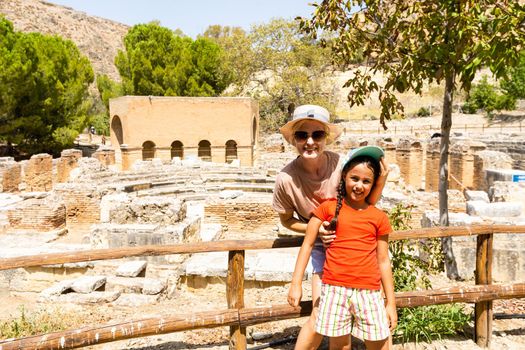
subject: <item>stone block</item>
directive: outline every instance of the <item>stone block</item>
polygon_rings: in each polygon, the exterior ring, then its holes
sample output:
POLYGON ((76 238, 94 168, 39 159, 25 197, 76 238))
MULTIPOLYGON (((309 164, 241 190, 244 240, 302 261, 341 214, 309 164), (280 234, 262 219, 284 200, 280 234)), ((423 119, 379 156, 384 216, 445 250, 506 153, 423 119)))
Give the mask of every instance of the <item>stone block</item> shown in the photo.
POLYGON ((522 212, 522 204, 514 202, 503 202, 487 203, 483 201, 467 201, 467 214, 474 215, 482 217, 519 217, 522 212))
POLYGON ((108 303, 112 302, 116 300, 120 297, 121 293, 118 291, 94 291, 86 294, 80 293, 68 293, 59 295, 45 296, 40 296, 39 300, 44 301, 52 302, 56 304, 66 303, 87 304, 91 304, 108 303))
POLYGON ((106 283, 106 276, 84 276, 72 282, 71 289, 75 292, 85 294, 91 293, 91 292, 95 291, 101 287, 106 283))
POLYGON ((147 265, 147 261, 141 260, 136 260, 134 261, 129 261, 124 263, 120 265, 116 271, 116 275, 122 277, 136 277, 140 275, 145 269, 147 265))
POLYGON ((476 191, 466 190, 465 193, 465 197, 467 201, 482 201, 486 203, 490 203, 489 197, 487 192, 483 191, 476 191))

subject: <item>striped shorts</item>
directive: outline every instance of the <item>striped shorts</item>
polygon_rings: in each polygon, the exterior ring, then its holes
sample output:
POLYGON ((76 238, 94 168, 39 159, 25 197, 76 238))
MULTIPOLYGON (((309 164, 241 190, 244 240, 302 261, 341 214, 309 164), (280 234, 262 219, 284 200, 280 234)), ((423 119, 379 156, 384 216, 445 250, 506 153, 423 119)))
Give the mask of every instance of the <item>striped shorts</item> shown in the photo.
POLYGON ((341 336, 351 334, 356 337, 365 340, 370 340, 374 341, 386 339, 390 335, 389 324, 383 298, 381 292, 377 290, 357 289, 331 285, 323 283, 321 289, 321 293, 318 317, 315 326, 315 331, 320 334, 331 337, 341 336))

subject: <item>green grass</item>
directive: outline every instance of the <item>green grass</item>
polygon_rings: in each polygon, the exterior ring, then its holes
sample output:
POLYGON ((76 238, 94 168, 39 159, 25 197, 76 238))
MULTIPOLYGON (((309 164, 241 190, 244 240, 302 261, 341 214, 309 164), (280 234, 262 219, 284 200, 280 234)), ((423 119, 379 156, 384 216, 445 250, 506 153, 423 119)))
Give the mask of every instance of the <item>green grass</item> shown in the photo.
POLYGON ((20 315, 14 319, 8 320, 0 321, 0 339, 17 338, 65 330, 80 324, 81 320, 80 315, 65 312, 57 309, 49 310, 39 310, 31 312, 27 311, 22 305, 20 308, 20 315))

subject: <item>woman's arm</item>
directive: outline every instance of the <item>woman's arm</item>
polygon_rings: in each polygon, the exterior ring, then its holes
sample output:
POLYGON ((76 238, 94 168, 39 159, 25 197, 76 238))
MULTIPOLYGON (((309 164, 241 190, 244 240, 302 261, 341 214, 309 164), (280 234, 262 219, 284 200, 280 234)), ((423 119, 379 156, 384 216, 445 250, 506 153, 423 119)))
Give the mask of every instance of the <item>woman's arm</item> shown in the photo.
POLYGON ((390 324, 390 330, 393 330, 397 325, 397 313, 394 290, 394 285, 391 264, 388 251, 388 234, 379 236, 377 248, 377 256, 383 289, 386 299, 386 308, 387 314, 390 324))
POLYGON ((376 179, 374 185, 368 197, 367 198, 367 202, 372 205, 374 205, 380 200, 382 192, 386 183, 389 171, 388 164, 383 156, 380 160, 380 167, 381 171, 380 175, 376 179))
MULTIPOLYGON (((283 214, 279 214, 280 221, 283 226, 293 231, 300 233, 306 233, 307 227, 308 224, 297 219, 293 217, 293 213, 285 213, 283 214)), ((325 247, 329 246, 331 242, 335 239, 335 231, 328 229, 331 222, 325 221, 318 227, 318 236, 323 243, 325 247)))
POLYGON ((313 216, 308 223, 305 237, 297 258, 292 278, 290 289, 288 295, 288 303, 292 306, 298 306, 302 296, 302 282, 305 270, 309 260, 312 249, 322 222, 319 218, 313 216))

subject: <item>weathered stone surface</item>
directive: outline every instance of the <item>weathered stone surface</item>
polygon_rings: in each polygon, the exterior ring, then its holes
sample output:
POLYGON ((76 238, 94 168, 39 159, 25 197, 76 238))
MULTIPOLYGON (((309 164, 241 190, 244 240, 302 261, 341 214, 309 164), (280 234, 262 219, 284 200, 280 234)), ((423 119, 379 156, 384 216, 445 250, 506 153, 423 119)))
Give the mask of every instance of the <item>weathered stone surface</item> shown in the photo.
POLYGON ((40 299, 42 301, 52 302, 56 304, 65 303, 89 304, 108 303, 115 301, 122 294, 118 291, 94 291, 86 294, 82 293, 69 293, 58 295, 45 296, 41 296, 40 299))
POLYGON ((112 210, 116 210, 119 207, 132 201, 127 193, 120 192, 122 193, 114 193, 106 195, 101 198, 100 207, 100 223, 110 223, 110 214, 112 210))
POLYGON ((167 283, 158 279, 144 278, 143 281, 143 286, 142 293, 148 295, 154 295, 158 294, 162 292, 166 289, 167 285, 167 283))
POLYGON ((119 266, 116 272, 116 275, 122 277, 136 277, 140 275, 145 269, 147 265, 147 261, 141 260, 136 260, 134 261, 129 261, 124 263, 119 266))
POLYGON ((472 215, 483 217, 519 217, 522 212, 522 204, 514 202, 505 202, 487 203, 483 201, 467 201, 467 214, 472 215))
POLYGON ((103 286, 106 282, 106 276, 84 276, 72 282, 71 288, 74 292, 81 293, 85 294, 90 293, 98 289, 103 286))
POLYGON ((156 197, 143 197, 135 198, 129 203, 124 203, 110 211, 110 222, 118 224, 140 223, 138 224, 155 223, 168 225, 178 223, 186 217, 186 205, 179 199, 171 197, 160 196, 156 197))
POLYGON ((487 192, 483 191, 476 191, 466 190, 465 193, 465 197, 467 201, 482 201, 488 203, 490 202, 487 192))
MULTIPOLYGON (((449 213, 449 226, 460 226, 467 225, 480 224, 484 221, 479 217, 473 216, 463 213, 449 213)), ((433 210, 426 210, 422 218, 421 225, 423 228, 439 226, 439 211, 433 210)))
POLYGON ((233 199, 243 195, 243 191, 237 190, 224 190, 219 193, 219 197, 222 199, 233 199))
POLYGON ((160 299, 160 294, 156 295, 135 294, 131 294, 123 293, 114 303, 115 305, 124 306, 131 306, 129 307, 147 305, 157 303, 160 299))
POLYGON ((63 280, 48 288, 42 291, 41 294, 44 297, 54 296, 62 294, 66 291, 71 289, 72 286, 75 281, 76 280, 63 280))

